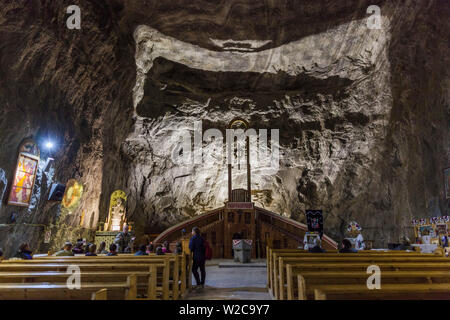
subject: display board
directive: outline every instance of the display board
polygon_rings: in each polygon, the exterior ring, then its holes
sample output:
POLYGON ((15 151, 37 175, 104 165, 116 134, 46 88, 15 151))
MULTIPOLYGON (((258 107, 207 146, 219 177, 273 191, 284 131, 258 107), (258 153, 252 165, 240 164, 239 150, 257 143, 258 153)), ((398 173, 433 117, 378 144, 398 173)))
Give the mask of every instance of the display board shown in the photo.
POLYGON ((412 224, 414 228, 416 240, 416 243, 426 243, 428 242, 436 244, 442 244, 442 237, 448 237, 448 231, 450 228, 450 220, 449 216, 441 216, 439 217, 434 217, 427 219, 428 218, 414 219, 412 220, 412 224))
POLYGON ((323 233, 323 211, 321 210, 306 210, 306 213, 308 231, 311 232, 318 232, 321 236, 323 233))

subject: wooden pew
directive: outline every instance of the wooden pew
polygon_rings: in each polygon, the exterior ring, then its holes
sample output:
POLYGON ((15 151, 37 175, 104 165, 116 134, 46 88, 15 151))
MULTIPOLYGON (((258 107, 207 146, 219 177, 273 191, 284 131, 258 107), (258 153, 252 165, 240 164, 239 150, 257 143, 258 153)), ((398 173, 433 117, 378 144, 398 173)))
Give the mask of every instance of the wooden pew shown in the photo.
MULTIPOLYGON (((11 260, 5 261, 5 264, 16 264, 40 265, 44 264, 55 265, 74 265, 83 266, 84 270, 88 268, 87 264, 106 264, 106 263, 119 265, 126 264, 136 264, 149 265, 155 263, 159 264, 164 263, 162 279, 163 277, 163 288, 162 288, 164 299, 169 299, 169 294, 172 299, 178 299, 180 295, 184 295, 186 288, 186 270, 185 266, 186 262, 186 256, 171 255, 157 256, 133 256, 125 257, 121 256, 103 257, 96 256, 92 257, 77 256, 73 257, 46 257, 42 259, 30 260, 11 260), (171 275, 172 281, 169 281, 169 271, 171 275), (170 283, 172 286, 172 291, 168 287, 170 283), (180 262, 180 257, 182 261, 180 262)), ((27 268, 21 265, 21 270, 26 270, 27 268)), ((45 267, 37 267, 41 269, 45 267)))
POLYGON ((169 254, 161 255, 151 254, 147 256, 135 256, 132 254, 120 254, 117 256, 111 256, 101 255, 92 257, 88 256, 69 256, 63 257, 47 256, 39 257, 38 259, 28 260, 29 261, 55 261, 62 262, 66 260, 74 262, 79 260, 83 261, 93 261, 97 262, 97 259, 108 259, 108 261, 121 262, 131 262, 148 261, 148 259, 167 259, 171 261, 171 277, 174 284, 173 292, 173 299, 177 299, 180 297, 184 297, 187 293, 187 288, 191 288, 190 282, 188 282, 190 272, 190 265, 189 267, 190 258, 190 254, 169 254))
MULTIPOLYGON (((367 280, 370 275, 365 272, 357 271, 350 272, 345 270, 345 265, 343 271, 317 272, 305 272, 291 265, 287 265, 288 275, 288 300, 292 300, 296 299, 303 300, 314 298, 314 291, 318 286, 329 285, 339 285, 343 284, 366 285, 367 280), (297 287, 294 287, 295 281, 291 281, 292 277, 297 277, 297 287)), ((448 271, 385 271, 381 273, 381 284, 382 288, 386 284, 405 284, 434 283, 450 283, 450 270, 448 271)))
MULTIPOLYGON (((317 256, 317 253, 311 253, 305 250, 295 249, 273 249, 267 246, 266 250, 267 254, 266 258, 267 260, 267 280, 269 291, 274 292, 275 282, 275 275, 277 272, 273 269, 277 268, 276 263, 277 257, 284 256, 317 256)), ((367 255, 400 256, 435 256, 435 254, 422 254, 418 252, 408 251, 399 251, 393 250, 389 251, 371 250, 362 250, 357 253, 353 253, 350 255, 356 255, 361 256, 362 254, 367 255)), ((331 250, 319 255, 329 256, 327 257, 335 256, 339 256, 343 255, 336 250, 331 250)))
POLYGON ((51 300, 87 300, 92 298, 92 295, 100 290, 106 289, 111 296, 117 299, 133 300, 137 298, 137 280, 135 274, 127 277, 127 282, 105 283, 95 283, 81 284, 81 289, 69 289, 66 284, 53 284, 31 283, 4 283, 0 284, 0 300, 40 300, 44 299, 51 300))
MULTIPOLYGON (((385 254, 383 255, 369 255, 349 253, 350 254, 329 255, 315 254, 315 256, 300 256, 288 257, 282 256, 277 258, 279 264, 274 264, 273 268, 274 278, 274 285, 272 294, 277 298, 284 299, 285 297, 286 272, 285 265, 288 263, 294 264, 307 263, 334 263, 338 264, 347 263, 368 263, 366 265, 383 263, 410 262, 418 262, 422 263, 435 262, 433 263, 442 262, 450 262, 450 259, 439 256, 401 256, 385 254)), ((274 254, 275 259, 278 254, 274 254)))
POLYGON ((92 294, 92 300, 107 300, 107 289, 102 289, 92 294))
MULTIPOLYGON (((412 262, 398 263, 377 263, 376 265, 380 267, 382 273, 390 271, 417 271, 421 272, 444 271, 448 271, 450 268, 450 260, 449 262, 427 263, 416 263, 412 262)), ((332 263, 306 263, 298 266, 300 272, 340 272, 344 271, 349 272, 366 272, 369 265, 374 263, 345 263, 340 264, 332 263)), ((369 276, 367 273, 367 277, 369 276)))
POLYGON ((406 299, 410 300, 415 299, 426 300, 430 299, 435 300, 441 299, 450 300, 450 283, 434 283, 432 284, 386 284, 381 286, 381 289, 368 290, 367 286, 363 285, 338 285, 318 286, 315 290, 315 300, 337 299, 354 300, 361 299, 365 300, 370 299, 388 300, 397 299, 406 299))
MULTIPOLYGON (((377 251, 361 251, 357 253, 347 254, 340 254, 336 252, 329 252, 320 254, 314 253, 309 253, 303 250, 293 249, 275 249, 267 248, 268 287, 276 298, 284 298, 284 269, 283 265, 285 264, 284 257, 291 258, 296 261, 299 256, 302 264, 310 264, 316 261, 317 263, 324 262, 321 258, 338 258, 331 260, 327 259, 326 261, 332 261, 340 265, 345 262, 343 258, 349 258, 354 263, 353 257, 358 257, 355 262, 366 262, 377 261, 377 264, 389 262, 419 261, 419 263, 438 262, 446 262, 450 260, 435 260, 443 255, 429 254, 421 254, 417 252, 395 251, 389 251, 385 252, 377 251), (319 258, 319 261, 314 259, 319 258), (375 257, 374 259, 370 257, 375 257), (281 257, 281 265, 280 264, 281 257)), ((368 265, 376 263, 365 264, 364 270, 361 265, 357 266, 353 263, 352 267, 357 268, 365 272, 368 265)), ((412 266, 399 265, 398 267, 411 269, 416 267, 412 266)), ((436 265, 435 268, 447 268, 444 266, 440 265, 436 265)), ((395 267, 386 265, 383 268, 395 267)), ((424 268, 430 268, 432 267, 428 265, 424 268)), ((339 266, 335 271, 340 271, 339 266)), ((365 273, 366 280, 369 276, 365 273)), ((328 265, 329 267, 333 268, 332 266, 328 265)), ((310 271, 316 271, 314 269, 310 271)))
MULTIPOLYGON (((157 299, 157 291, 163 299, 167 301, 170 297, 169 286, 169 275, 167 261, 163 262, 151 264, 97 264, 93 263, 85 264, 77 264, 81 271, 82 283, 86 277, 92 276, 91 273, 100 273, 104 277, 111 277, 107 274, 117 274, 117 277, 124 274, 138 274, 138 279, 142 281, 138 284, 142 287, 147 288, 147 295, 148 299, 157 299), (143 272, 149 276, 142 277, 143 272), (158 273, 157 269, 162 269, 163 271, 158 273)), ((62 279, 71 275, 66 273, 68 264, 53 264, 49 263, 39 264, 31 264, 10 263, 6 264, 0 264, 0 274, 4 274, 11 279, 21 279, 20 282, 26 282, 26 279, 35 279, 40 278, 45 279, 46 275, 48 281, 54 283, 61 282, 62 279), (30 276, 25 274, 30 273, 40 273, 43 275, 38 275, 34 274, 30 276), (51 272, 65 275, 54 276, 51 272)), ((114 283, 110 279, 109 283, 114 283)))
MULTIPOLYGON (((157 286, 156 271, 156 266, 153 266, 154 270, 150 272, 146 271, 120 272, 82 272, 80 275, 82 284, 95 283, 109 283, 126 282, 131 273, 137 277, 137 285, 138 291, 147 295, 147 299, 152 300, 157 299, 156 290, 157 286)), ((60 272, 0 272, 0 284, 6 283, 11 284, 16 283, 39 284, 37 283, 67 284, 67 280, 72 276, 72 273, 60 272)))

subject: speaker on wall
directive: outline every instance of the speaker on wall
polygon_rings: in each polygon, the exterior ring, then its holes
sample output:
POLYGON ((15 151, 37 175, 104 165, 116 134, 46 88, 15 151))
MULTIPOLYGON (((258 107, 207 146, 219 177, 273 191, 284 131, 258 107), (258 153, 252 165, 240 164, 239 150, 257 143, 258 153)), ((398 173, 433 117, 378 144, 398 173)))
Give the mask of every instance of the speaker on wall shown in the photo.
POLYGON ((52 185, 49 196, 48 200, 50 201, 54 201, 61 202, 63 198, 65 192, 66 186, 58 183, 56 183, 52 185))

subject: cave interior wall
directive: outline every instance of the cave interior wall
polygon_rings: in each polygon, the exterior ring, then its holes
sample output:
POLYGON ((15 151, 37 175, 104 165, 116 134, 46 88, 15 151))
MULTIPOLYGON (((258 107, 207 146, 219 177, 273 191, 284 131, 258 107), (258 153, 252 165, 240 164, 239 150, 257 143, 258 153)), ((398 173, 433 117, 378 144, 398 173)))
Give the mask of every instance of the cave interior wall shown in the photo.
MULTIPOLYGON (((226 190, 226 168, 210 164, 182 167, 174 164, 169 156, 178 143, 171 133, 184 129, 191 130, 194 120, 202 119, 204 128, 223 128, 235 116, 243 116, 257 129, 280 128, 281 170, 253 169, 254 202, 259 206, 303 222, 306 208, 322 208, 325 213, 325 232, 337 241, 344 236, 347 222, 355 219, 362 227, 365 238, 375 240, 377 246, 384 246, 411 232, 410 219, 448 214, 449 202, 444 198, 442 169, 449 166, 450 142, 448 16, 450 5, 447 1, 403 1, 396 4, 383 1, 300 1, 293 7, 285 2, 257 3, 250 1, 227 1, 218 5, 203 1, 175 1, 172 5, 148 1, 71 1, 82 9, 82 30, 68 30, 65 26, 67 4, 59 1, 0 1, 0 105, 3 112, 0 121, 0 184, 10 185, 17 159, 17 149, 23 138, 32 137, 41 145, 49 137, 56 141, 57 149, 50 155, 41 147, 43 165, 49 155, 56 159, 48 172, 39 171, 34 193, 33 207, 21 208, 6 205, 8 190, 3 194, 0 209, 0 246, 11 256, 22 241, 28 241, 36 252, 59 247, 65 241, 83 237, 90 238, 100 222, 105 221, 111 192, 120 188, 128 193, 128 216, 140 232, 157 233, 178 222, 223 204, 226 190), (155 59, 152 67, 145 72, 139 68, 150 58, 144 53, 145 41, 138 42, 137 27, 150 27, 186 46, 186 53, 196 54, 195 49, 226 55, 211 39, 268 41, 257 50, 261 55, 293 47, 292 66, 279 62, 284 71, 226 72, 180 63, 175 52, 155 59), (64 183, 71 178, 78 179, 86 187, 82 203, 74 212, 61 211, 60 204, 45 202, 52 182, 64 183), (380 4, 384 30, 364 30, 367 17, 365 10, 369 4, 380 4), (45 227, 53 231, 50 245, 43 245, 45 227), (8 223, 13 211, 19 216, 15 225, 8 223)), ((212 149, 211 144, 204 143, 205 154, 212 149)), ((236 182, 243 183, 245 175, 237 175, 236 182)), ((238 60, 228 67, 239 68, 238 60)))

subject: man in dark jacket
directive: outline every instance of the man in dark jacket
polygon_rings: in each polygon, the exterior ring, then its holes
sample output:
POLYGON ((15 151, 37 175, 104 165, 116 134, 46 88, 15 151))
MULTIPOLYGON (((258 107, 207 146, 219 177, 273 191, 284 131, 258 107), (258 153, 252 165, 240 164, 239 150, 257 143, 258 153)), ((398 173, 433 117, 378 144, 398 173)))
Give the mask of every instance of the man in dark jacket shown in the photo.
POLYGON ((357 253, 357 250, 353 248, 352 249, 352 245, 349 239, 343 239, 342 242, 342 247, 339 251, 339 253, 357 253))
POLYGON ((321 247, 321 242, 320 238, 315 238, 314 241, 314 247, 309 249, 309 252, 312 253, 323 253, 327 251, 323 249, 321 247))
POLYGON ((200 234, 200 230, 197 226, 192 229, 192 236, 190 240, 189 247, 193 257, 193 261, 192 272, 195 278, 197 285, 202 288, 204 287, 206 274, 205 267, 205 244, 203 239, 200 234), (200 268, 201 278, 199 276, 198 272, 198 268, 200 268))
POLYGON ((28 243, 22 243, 19 248, 19 250, 15 256, 17 258, 23 259, 27 260, 32 259, 32 252, 29 247, 28 243))
POLYGON ((121 253, 126 253, 126 249, 131 248, 132 248, 135 238, 132 233, 133 232, 129 232, 129 228, 128 224, 123 226, 123 231, 117 234, 114 242, 118 247, 118 252, 121 253))

